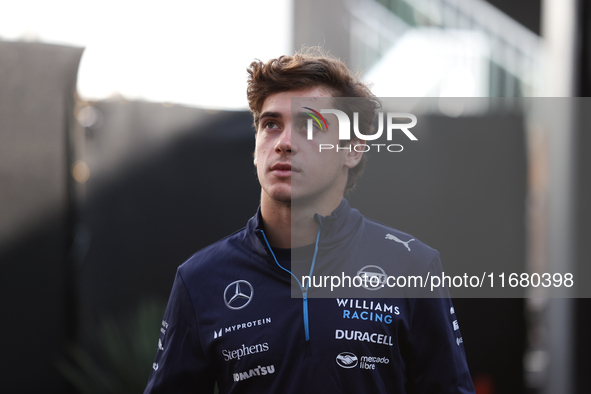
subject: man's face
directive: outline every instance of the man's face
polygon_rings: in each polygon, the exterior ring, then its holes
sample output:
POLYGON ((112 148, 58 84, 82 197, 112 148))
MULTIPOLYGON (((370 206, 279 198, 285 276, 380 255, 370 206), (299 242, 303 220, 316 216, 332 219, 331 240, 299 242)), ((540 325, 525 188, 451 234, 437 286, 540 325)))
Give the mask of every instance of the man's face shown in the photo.
POLYGON ((334 150, 319 152, 319 144, 339 145, 337 117, 330 115, 326 116, 329 130, 316 130, 312 140, 307 139, 306 109, 299 109, 305 113, 292 114, 292 97, 311 97, 305 101, 307 106, 318 111, 323 108, 331 108, 331 94, 321 86, 313 88, 276 93, 267 97, 263 105, 257 131, 254 161, 262 190, 262 201, 272 201, 289 203, 321 201, 326 198, 342 198, 347 180, 348 169, 354 167, 360 160, 361 154, 342 150, 338 153, 334 150))

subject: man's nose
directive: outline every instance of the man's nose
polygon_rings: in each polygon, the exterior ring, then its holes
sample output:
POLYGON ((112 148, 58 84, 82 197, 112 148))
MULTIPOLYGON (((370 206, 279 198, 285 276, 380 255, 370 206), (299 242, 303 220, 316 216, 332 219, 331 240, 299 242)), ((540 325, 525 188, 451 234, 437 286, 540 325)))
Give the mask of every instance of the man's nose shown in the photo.
POLYGON ((284 129, 279 137, 279 139, 275 147, 275 151, 278 153, 290 153, 292 152, 291 129, 291 125, 288 124, 284 129))

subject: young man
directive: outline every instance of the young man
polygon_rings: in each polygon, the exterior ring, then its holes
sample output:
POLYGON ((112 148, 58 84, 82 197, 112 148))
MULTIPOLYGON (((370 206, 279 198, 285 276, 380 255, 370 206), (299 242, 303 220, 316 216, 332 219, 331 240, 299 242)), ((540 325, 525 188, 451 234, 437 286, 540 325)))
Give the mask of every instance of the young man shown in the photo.
POLYGON ((362 298, 307 298, 312 292, 301 276, 340 272, 344 275, 412 274, 421 275, 440 272, 440 261, 436 251, 403 233, 366 219, 343 198, 345 191, 351 189, 364 163, 363 154, 346 146, 364 141, 340 142, 336 117, 326 116, 312 139, 308 139, 306 115, 331 106, 335 97, 365 97, 366 107, 359 116, 365 129, 370 128, 377 102, 367 87, 357 80, 340 61, 324 56, 297 54, 249 65, 248 97, 256 131, 254 162, 262 189, 260 209, 245 228, 200 251, 179 267, 163 322, 156 358, 145 393, 211 393, 216 381, 221 393, 454 393, 474 393, 451 300, 442 293, 432 299, 407 296, 419 293, 397 293, 397 298, 369 297, 375 289, 365 287, 362 298), (319 154, 319 144, 329 144, 346 148, 319 154), (292 111, 292 99, 301 99, 308 103, 305 109, 292 111))

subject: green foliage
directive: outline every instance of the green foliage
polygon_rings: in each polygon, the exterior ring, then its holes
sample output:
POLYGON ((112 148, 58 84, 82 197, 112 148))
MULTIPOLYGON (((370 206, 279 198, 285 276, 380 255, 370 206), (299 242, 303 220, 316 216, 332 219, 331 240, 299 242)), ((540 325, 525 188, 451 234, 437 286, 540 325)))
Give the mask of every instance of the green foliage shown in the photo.
POLYGON ((96 352, 91 352, 79 345, 73 345, 68 352, 68 359, 63 359, 58 362, 57 367, 71 384, 76 387, 81 393, 90 394, 133 394, 142 393, 146 385, 156 352, 162 317, 164 313, 165 305, 160 302, 143 302, 135 312, 126 318, 117 320, 112 317, 106 317, 101 320, 96 330, 88 335, 96 345, 96 352))

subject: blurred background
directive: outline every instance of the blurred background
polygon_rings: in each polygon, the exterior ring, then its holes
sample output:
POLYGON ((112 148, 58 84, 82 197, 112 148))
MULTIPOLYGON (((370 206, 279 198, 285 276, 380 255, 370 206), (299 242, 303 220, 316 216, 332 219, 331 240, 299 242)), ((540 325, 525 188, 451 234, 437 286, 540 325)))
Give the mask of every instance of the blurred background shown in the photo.
MULTIPOLYGON (((382 155, 371 156, 366 174, 349 200, 365 214, 389 211, 388 224, 412 234, 439 250, 444 260, 466 263, 483 259, 513 272, 572 272, 579 282, 589 284, 591 255, 585 244, 591 234, 591 183, 588 176, 591 163, 583 150, 589 146, 591 63, 591 3, 581 0, 262 0, 213 2, 81 1, 2 1, 0 20, 0 232, 1 388, 6 393, 141 393, 151 370, 161 319, 177 266, 199 249, 244 226, 257 208, 260 190, 251 164, 254 135, 246 103, 246 66, 256 58, 265 60, 318 44, 360 72, 380 97, 507 97, 484 113, 472 114, 443 107, 425 119, 424 143, 393 159, 392 181, 400 184, 390 195, 380 195, 379 179, 371 176, 372 168, 383 168, 382 155)), ((468 360, 477 393, 591 393, 591 339, 589 334, 591 302, 565 290, 561 298, 548 299, 543 292, 516 299, 455 299, 468 360)))

